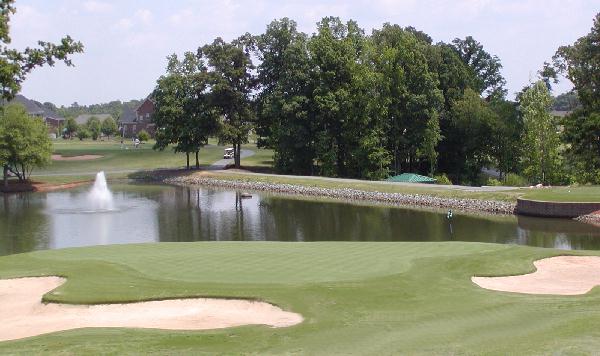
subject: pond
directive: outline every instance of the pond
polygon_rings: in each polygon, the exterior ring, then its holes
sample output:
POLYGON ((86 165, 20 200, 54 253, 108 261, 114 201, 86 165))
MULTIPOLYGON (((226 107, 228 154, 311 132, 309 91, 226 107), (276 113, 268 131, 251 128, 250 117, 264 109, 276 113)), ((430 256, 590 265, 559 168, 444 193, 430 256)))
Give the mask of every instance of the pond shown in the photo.
POLYGON ((82 246, 153 242, 208 241, 474 241, 526 245, 567 249, 600 249, 600 228, 570 220, 468 214, 455 211, 452 220, 447 220, 445 211, 405 208, 318 199, 307 199, 282 195, 253 193, 251 198, 242 198, 239 192, 204 188, 137 184, 117 184, 110 187, 113 194, 113 208, 99 210, 90 205, 89 187, 66 191, 4 195, 0 197, 0 256, 37 250, 82 246))

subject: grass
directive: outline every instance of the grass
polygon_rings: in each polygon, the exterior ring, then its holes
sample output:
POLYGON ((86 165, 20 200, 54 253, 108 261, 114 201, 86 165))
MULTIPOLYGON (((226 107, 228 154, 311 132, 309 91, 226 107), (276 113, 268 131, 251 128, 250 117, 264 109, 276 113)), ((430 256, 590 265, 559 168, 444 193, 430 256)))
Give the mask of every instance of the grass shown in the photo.
POLYGON ((532 190, 523 196, 524 198, 528 199, 544 201, 567 202, 600 202, 600 186, 580 186, 576 187, 554 187, 550 189, 538 189, 532 190))
POLYGON ((481 289, 469 281, 472 275, 498 275, 531 272, 533 260, 563 253, 557 250, 515 246, 474 243, 429 243, 173 243, 109 246, 36 252, 0 258, 0 278, 59 274, 68 277, 67 283, 44 297, 46 301, 70 303, 103 303, 199 296, 234 297, 264 300, 302 314, 306 321, 294 327, 278 329, 256 326, 194 332, 128 329, 84 329, 61 332, 22 340, 0 343, 0 353, 33 354, 49 353, 82 354, 112 353, 117 354, 285 354, 512 354, 593 353, 600 349, 600 294, 597 289, 584 296, 538 296, 496 292, 481 289))
MULTIPOLYGON (((75 182, 93 179, 96 172, 104 170, 110 179, 116 179, 127 178, 132 172, 165 168, 171 169, 184 167, 186 162, 185 153, 174 153, 172 149, 167 149, 163 151, 156 151, 152 149, 154 142, 148 142, 141 145, 139 149, 134 149, 130 141, 125 141, 127 149, 122 148, 119 140, 97 141, 87 140, 83 141, 75 140, 57 140, 53 142, 54 153, 69 157, 83 155, 100 155, 104 157, 92 160, 74 161, 53 161, 51 165, 44 168, 35 170, 32 178, 36 181, 58 184, 75 182)), ((256 151, 255 155, 242 160, 242 164, 254 167, 271 167, 272 150, 259 150, 250 144, 243 147, 256 151)), ((218 146, 216 140, 209 140, 210 145, 200 150, 200 165, 209 165, 221 159, 223 154, 224 146, 218 146)), ((190 162, 193 166, 195 157, 191 155, 190 162)))
MULTIPOLYGON (((162 168, 182 168, 185 164, 185 154, 176 154, 170 149, 161 152, 152 150, 153 142, 145 143, 138 149, 133 149, 130 141, 126 141, 129 149, 122 149, 119 141, 98 141, 58 140, 54 142, 54 153, 68 156, 91 154, 103 155, 99 159, 83 161, 55 161, 47 168, 34 171, 34 180, 57 184, 88 180, 92 179, 97 171, 104 170, 110 179, 128 178, 132 172, 152 170, 162 168)), ((377 182, 321 178, 249 174, 228 172, 208 174, 221 179, 279 183, 328 188, 346 188, 394 193, 417 194, 445 197, 508 201, 514 202, 520 197, 539 200, 562 201, 600 202, 600 186, 564 187, 555 187, 548 189, 518 189, 507 191, 477 191, 450 189, 446 187, 408 184, 384 184, 377 182)), ((249 144, 243 148, 255 150, 255 155, 242 159, 242 166, 258 172, 270 172, 273 161, 273 150, 256 149, 255 145, 249 144)), ((222 158, 224 146, 218 146, 216 140, 212 139, 209 145, 200 151, 200 165, 209 165, 222 158)))
POLYGON ((288 176, 269 175, 247 174, 235 172, 208 172, 203 174, 204 176, 211 177, 218 179, 273 183, 280 184, 291 184, 310 187, 315 187, 337 189, 354 189, 368 191, 373 191, 390 193, 419 194, 442 197, 453 198, 465 198, 489 200, 510 201, 515 201, 519 196, 523 195, 523 190, 518 189, 505 191, 477 191, 450 189, 438 186, 430 186, 422 184, 414 184, 386 183, 374 181, 362 181, 316 177, 288 176))

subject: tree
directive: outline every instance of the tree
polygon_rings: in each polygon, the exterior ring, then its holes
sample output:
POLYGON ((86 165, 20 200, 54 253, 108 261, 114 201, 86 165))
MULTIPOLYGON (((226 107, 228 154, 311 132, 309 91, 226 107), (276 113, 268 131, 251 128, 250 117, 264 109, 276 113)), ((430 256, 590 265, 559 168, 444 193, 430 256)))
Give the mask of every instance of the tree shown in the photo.
POLYGON ((116 134, 118 130, 118 129, 117 125, 115 121, 112 117, 108 117, 102 122, 101 129, 101 133, 110 138, 110 136, 116 134))
POLYGON ((314 69, 309 58, 306 34, 297 31, 295 22, 287 18, 271 22, 267 27, 266 32, 256 38, 256 54, 262 64, 257 67, 260 90, 256 102, 257 114, 256 131, 259 137, 258 146, 274 149, 274 167, 279 173, 308 175, 313 174, 315 154, 313 129, 314 115, 311 105, 313 86, 312 78, 314 69))
POLYGON ((477 88, 482 95, 489 99, 493 97, 502 98, 506 96, 506 89, 504 88, 506 81, 500 73, 502 66, 500 60, 497 56, 493 56, 484 50, 483 46, 471 36, 467 36, 464 40, 457 38, 452 42, 455 49, 465 64, 469 66, 475 75, 477 82, 477 88))
POLYGON ((436 148, 440 139, 439 112, 442 107, 442 93, 438 88, 437 74, 429 68, 427 51, 430 43, 414 35, 414 30, 408 31, 397 25, 384 24, 382 30, 375 30, 372 37, 375 47, 374 63, 379 74, 382 106, 386 115, 385 121, 386 145, 387 151, 393 153, 394 163, 393 170, 397 173, 418 170, 432 175, 437 167, 437 153, 436 148))
POLYGON ((207 63, 210 75, 211 101, 211 106, 217 110, 222 119, 221 129, 219 134, 220 142, 232 144, 234 149, 234 166, 240 168, 241 145, 248 142, 248 137, 255 115, 252 98, 253 92, 257 85, 257 81, 253 73, 255 68, 252 62, 251 53, 253 37, 248 34, 228 43, 221 38, 216 39, 210 44, 199 48, 198 52, 207 63))
POLYGON ((69 118, 66 120, 65 129, 66 129, 65 133, 69 138, 73 137, 71 136, 78 131, 78 125, 74 118, 69 118))
MULTIPOLYGON (((12 100, 20 90, 22 82, 26 79, 26 77, 34 68, 46 65, 53 66, 57 60, 62 61, 69 66, 73 65, 68 55, 75 53, 79 53, 83 52, 83 45, 68 36, 62 39, 59 45, 41 41, 38 42, 39 48, 32 48, 28 47, 21 51, 14 49, 10 49, 7 45, 11 43, 11 38, 9 34, 9 26, 10 16, 15 13, 14 0, 0 0, 0 84, 2 87, 1 97, 5 100, 12 100)), ((6 175, 11 168, 5 165, 3 170, 6 180, 6 175)), ((0 145, 6 145, 7 142, 0 141, 0 145)))
POLYGON ((493 136, 494 127, 498 120, 497 116, 486 101, 481 98, 478 93, 470 89, 467 89, 462 99, 458 100, 453 106, 451 111, 452 119, 452 127, 457 137, 461 137, 461 145, 457 146, 458 152, 455 153, 461 158, 456 162, 456 166, 452 168, 452 173, 454 180, 476 183, 482 168, 488 165, 492 162, 493 149, 493 136))
POLYGON ((26 79, 26 77, 34 68, 46 65, 53 66, 57 61, 62 61, 69 66, 73 66, 69 56, 70 54, 83 52, 83 45, 79 42, 74 40, 69 36, 64 37, 59 44, 54 44, 41 41, 38 42, 39 48, 32 48, 28 47, 21 51, 14 49, 10 49, 7 45, 11 43, 11 38, 9 34, 9 26, 10 16, 15 13, 14 0, 0 0, 0 84, 2 87, 2 99, 11 100, 20 91, 22 82, 26 79))
POLYGON ((160 77, 152 95, 155 106, 155 111, 152 119, 156 126, 156 142, 154 149, 163 150, 171 144, 175 144, 174 148, 175 152, 186 152, 186 168, 190 168, 189 153, 196 153, 196 167, 199 168, 199 149, 207 144, 209 136, 216 134, 219 127, 217 110, 211 106, 211 94, 209 90, 211 79, 200 55, 187 52, 181 61, 174 55, 170 56, 166 75, 160 77))
POLYGON ((8 172, 12 172, 22 182, 28 179, 33 169, 37 167, 41 167, 50 163, 52 148, 52 144, 49 138, 47 128, 43 121, 37 118, 31 118, 27 113, 25 108, 21 105, 8 105, 3 110, 0 116, 0 163, 4 168, 4 184, 7 185, 7 180, 8 172))
POLYGON ((567 145, 567 155, 578 181, 583 183, 587 182, 600 183, 600 12, 595 17, 593 26, 590 32, 576 41, 573 45, 560 47, 553 58, 556 67, 573 83, 578 96, 581 107, 563 120, 564 130, 563 139, 567 145))
POLYGON ((79 138, 81 142, 82 141, 87 138, 91 137, 91 134, 89 130, 84 126, 80 126, 76 133, 77 138, 79 138))
POLYGON ((93 116, 88 119, 87 124, 88 125, 86 125, 91 137, 93 140, 97 140, 100 135, 102 126, 100 121, 97 117, 93 116))
POLYGON ((557 124, 554 117, 549 113, 552 103, 552 98, 544 81, 538 81, 529 89, 523 94, 520 104, 520 110, 523 116, 524 128, 524 137, 523 162, 525 175, 533 182, 540 182, 544 184, 555 182, 559 174, 560 164, 560 160, 559 147, 560 143, 557 131, 557 124))
POLYGON ((138 139, 142 142, 147 141, 151 138, 150 137, 149 133, 145 130, 142 129, 138 134, 138 139))

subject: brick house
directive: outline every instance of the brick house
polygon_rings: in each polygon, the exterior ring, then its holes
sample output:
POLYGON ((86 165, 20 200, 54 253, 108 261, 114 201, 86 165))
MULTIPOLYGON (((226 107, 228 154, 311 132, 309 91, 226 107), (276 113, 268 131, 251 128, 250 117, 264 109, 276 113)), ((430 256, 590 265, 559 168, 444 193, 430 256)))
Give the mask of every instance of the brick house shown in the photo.
POLYGON ((21 94, 14 96, 16 97, 7 104, 20 104, 24 106, 28 114, 33 117, 38 117, 43 119, 47 126, 50 132, 56 131, 65 123, 65 118, 60 117, 59 115, 49 108, 38 102, 27 98, 21 94))
POLYGON ((135 110, 125 107, 119 121, 119 129, 124 137, 128 138, 137 136, 138 133, 142 130, 146 131, 152 136, 154 136, 155 130, 155 125, 152 123, 151 118, 154 111, 154 104, 150 98, 146 98, 135 110))

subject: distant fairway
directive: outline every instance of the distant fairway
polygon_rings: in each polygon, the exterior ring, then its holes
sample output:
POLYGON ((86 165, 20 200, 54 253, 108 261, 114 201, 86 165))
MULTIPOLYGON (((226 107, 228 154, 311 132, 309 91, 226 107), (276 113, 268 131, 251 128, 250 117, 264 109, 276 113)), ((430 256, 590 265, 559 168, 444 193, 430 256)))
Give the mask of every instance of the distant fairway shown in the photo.
POLYGON ((279 329, 257 326, 198 332, 120 329, 81 329, 0 344, 0 353, 154 353, 295 353, 312 354, 467 353, 520 354, 566 352, 594 352, 600 348, 600 295, 597 288, 586 295, 571 297, 525 295, 490 291, 478 287, 469 280, 474 275, 502 275, 532 272, 534 260, 565 253, 557 250, 490 244, 453 242, 445 243, 166 243, 142 245, 103 246, 90 248, 44 251, 0 258, 0 277, 58 275, 68 277, 68 283, 46 296, 46 300, 70 303, 103 303, 200 296, 250 298, 263 300, 303 315, 306 321, 294 327, 279 329))

